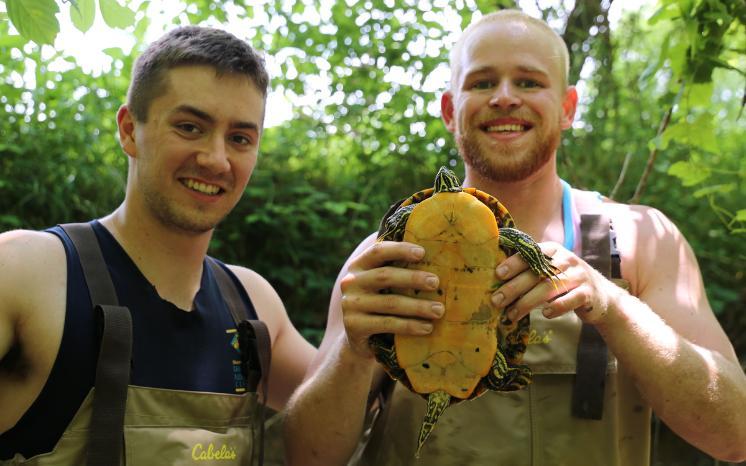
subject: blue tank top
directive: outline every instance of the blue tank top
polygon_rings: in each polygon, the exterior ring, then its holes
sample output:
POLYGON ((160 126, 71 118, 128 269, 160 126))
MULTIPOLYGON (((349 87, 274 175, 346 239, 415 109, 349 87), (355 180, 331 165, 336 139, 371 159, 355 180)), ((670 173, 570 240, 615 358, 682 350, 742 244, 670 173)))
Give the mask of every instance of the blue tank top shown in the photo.
MULTIPOLYGON (((203 263, 202 281, 191 312, 186 312, 161 298, 113 236, 97 221, 91 221, 92 226, 97 237, 121 305, 129 307, 133 322, 132 385, 170 389, 223 393, 240 393, 246 390, 240 369, 234 322, 213 275, 207 264, 203 263)), ((66 315, 60 348, 49 377, 39 396, 15 426, 0 436, 0 459, 9 459, 19 452, 26 458, 52 450, 93 385, 99 345, 93 310, 78 255, 70 239, 60 227, 48 229, 63 242, 67 258, 67 286, 66 315)), ((234 282, 246 307, 249 318, 257 320, 257 315, 243 286, 224 264, 220 263, 234 282)))

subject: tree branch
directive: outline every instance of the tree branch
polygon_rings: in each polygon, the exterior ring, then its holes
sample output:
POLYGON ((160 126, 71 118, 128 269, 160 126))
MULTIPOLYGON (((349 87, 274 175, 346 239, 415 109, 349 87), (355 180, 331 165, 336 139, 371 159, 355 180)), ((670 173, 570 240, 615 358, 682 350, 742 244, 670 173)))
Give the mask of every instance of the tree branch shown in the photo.
MULTIPOLYGON (((628 201, 628 203, 633 204, 638 203, 646 186, 648 178, 653 168, 658 152, 657 145, 650 152, 646 166, 633 195, 628 201)), ((660 137, 665 131, 670 122, 674 109, 678 102, 685 86, 682 81, 678 94, 677 94, 663 118, 656 134, 656 138, 660 137)))

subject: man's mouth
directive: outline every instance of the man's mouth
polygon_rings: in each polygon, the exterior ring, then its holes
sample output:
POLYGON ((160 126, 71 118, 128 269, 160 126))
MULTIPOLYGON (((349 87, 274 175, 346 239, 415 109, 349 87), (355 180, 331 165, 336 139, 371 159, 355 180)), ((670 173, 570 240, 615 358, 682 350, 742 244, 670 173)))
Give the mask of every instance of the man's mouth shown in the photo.
POLYGON ((188 188, 192 190, 203 194, 210 195, 215 195, 221 192, 223 190, 218 186, 201 182, 190 179, 182 180, 182 184, 188 188))
POLYGON ((519 124, 491 124, 483 127, 485 131, 491 133, 503 133, 522 132, 526 131, 531 128, 527 125, 519 124))

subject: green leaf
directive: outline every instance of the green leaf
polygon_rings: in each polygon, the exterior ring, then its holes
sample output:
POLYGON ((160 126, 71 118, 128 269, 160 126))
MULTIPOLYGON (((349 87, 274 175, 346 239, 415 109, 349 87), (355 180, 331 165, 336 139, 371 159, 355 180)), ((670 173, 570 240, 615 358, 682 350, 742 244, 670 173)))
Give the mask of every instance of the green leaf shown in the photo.
POLYGON ((663 6, 656 11, 648 20, 648 25, 654 25, 662 20, 671 19, 677 16, 677 9, 672 8, 673 4, 669 4, 663 6))
POLYGON ((681 179, 683 186, 694 186, 704 181, 710 177, 711 171, 708 167, 689 161, 680 161, 673 164, 668 170, 668 174, 681 179))
POLYGON ((687 101, 690 106, 699 106, 706 107, 710 105, 713 93, 714 86, 713 82, 706 82, 708 83, 696 84, 691 85, 688 89, 687 101))
POLYGON ((0 35, 0 47, 16 47, 21 48, 29 39, 20 35, 5 35, 7 36, 0 35))
POLYGON ((694 192, 693 196, 696 198, 700 198, 712 194, 726 194, 732 192, 736 187, 736 183, 729 183, 727 184, 722 184, 709 186, 701 188, 694 192))
POLYGON ((121 48, 117 47, 113 47, 109 48, 103 49, 103 52, 109 56, 114 59, 124 60, 125 56, 124 52, 121 48))
POLYGON ((135 17, 135 13, 128 8, 120 5, 117 0, 99 0, 99 6, 105 22, 108 26, 113 28, 124 29, 134 24, 135 17))
POLYGON ((740 209, 742 210, 738 210, 735 215, 734 220, 739 221, 746 222, 746 209, 740 209))
POLYGON ((143 41, 145 33, 150 24, 150 19, 146 14, 138 21, 134 31, 134 35, 139 42, 143 41))
POLYGON ((57 5, 54 0, 6 0, 6 5, 8 16, 13 25, 21 35, 39 44, 53 44, 54 40, 60 29, 59 23, 55 15, 59 11, 57 5))
POLYGON ((95 4, 95 0, 78 0, 75 2, 71 2, 70 13, 71 21, 76 28, 82 32, 87 32, 93 24, 95 17, 96 9, 95 4))

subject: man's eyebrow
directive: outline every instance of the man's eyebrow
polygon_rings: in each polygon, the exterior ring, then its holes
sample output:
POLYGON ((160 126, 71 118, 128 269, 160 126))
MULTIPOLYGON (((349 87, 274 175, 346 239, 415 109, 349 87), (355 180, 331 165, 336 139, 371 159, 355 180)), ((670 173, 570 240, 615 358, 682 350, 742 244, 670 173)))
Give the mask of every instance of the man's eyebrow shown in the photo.
MULTIPOLYGON (((549 73, 545 70, 541 68, 528 65, 519 65, 515 67, 519 71, 525 73, 548 75, 549 73)), ((489 72, 494 70, 494 67, 489 65, 485 65, 465 70, 464 76, 470 76, 475 74, 479 74, 489 72)))
MULTIPOLYGON (((214 123, 215 119, 212 115, 202 110, 191 105, 184 104, 179 106, 174 109, 173 113, 188 113, 193 115, 200 119, 210 123, 214 123)), ((256 122, 242 121, 231 122, 231 128, 255 130, 255 131, 259 131, 259 126, 256 122)))
POLYGON ((180 105, 174 109, 172 113, 188 113, 193 115, 200 119, 204 120, 208 122, 214 122, 214 118, 208 113, 193 106, 189 105, 180 105))
POLYGON ((536 67, 526 65, 522 65, 517 67, 519 71, 527 73, 536 74, 548 75, 549 73, 544 69, 536 67))

